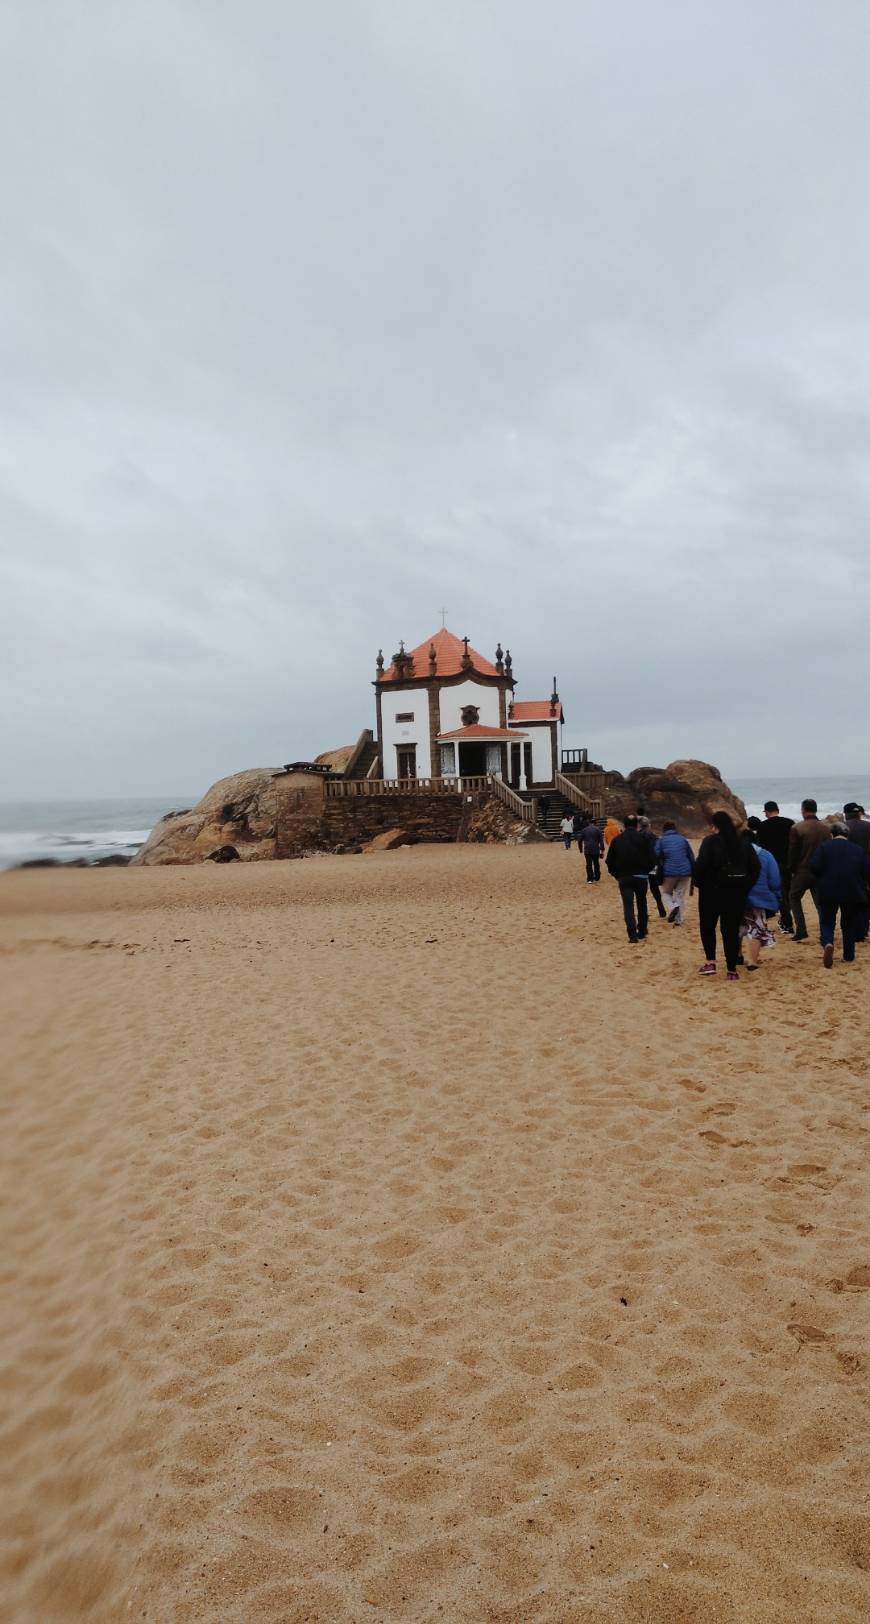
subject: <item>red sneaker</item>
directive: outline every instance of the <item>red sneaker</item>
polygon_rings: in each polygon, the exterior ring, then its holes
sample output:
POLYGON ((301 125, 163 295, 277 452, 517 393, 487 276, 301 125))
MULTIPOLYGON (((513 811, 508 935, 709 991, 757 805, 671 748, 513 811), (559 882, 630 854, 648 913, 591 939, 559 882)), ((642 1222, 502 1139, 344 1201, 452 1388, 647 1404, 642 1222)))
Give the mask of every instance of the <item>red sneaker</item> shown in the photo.
POLYGON ((716 965, 715 961, 706 961, 700 968, 699 973, 703 975, 712 975, 716 973, 716 965))

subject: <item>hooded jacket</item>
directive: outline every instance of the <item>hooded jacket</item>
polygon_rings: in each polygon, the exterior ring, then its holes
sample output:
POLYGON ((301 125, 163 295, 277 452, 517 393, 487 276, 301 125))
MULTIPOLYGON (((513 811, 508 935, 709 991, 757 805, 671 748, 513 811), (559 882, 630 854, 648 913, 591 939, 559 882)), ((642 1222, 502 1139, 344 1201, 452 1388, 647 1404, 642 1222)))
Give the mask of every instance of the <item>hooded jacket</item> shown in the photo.
POLYGON ((760 875, 761 864, 753 844, 748 835, 737 835, 737 844, 732 857, 721 834, 717 833, 710 834, 703 839, 697 858, 694 878, 699 890, 708 890, 715 893, 731 894, 742 889, 747 895, 760 875))

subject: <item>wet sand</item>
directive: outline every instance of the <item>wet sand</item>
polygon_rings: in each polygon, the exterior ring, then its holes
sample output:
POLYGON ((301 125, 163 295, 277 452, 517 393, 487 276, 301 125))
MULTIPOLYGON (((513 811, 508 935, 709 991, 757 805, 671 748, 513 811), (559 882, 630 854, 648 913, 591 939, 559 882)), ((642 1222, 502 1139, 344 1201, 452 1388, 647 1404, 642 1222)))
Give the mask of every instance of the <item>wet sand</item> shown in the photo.
POLYGON ((430 848, 283 864, 0 875, 0 1053, 2 1057, 2 1617, 22 1624, 71 1619, 377 1621, 848 1621, 870 1616, 870 1502, 867 1477, 868 1169, 867 1019, 870 947, 853 967, 822 971, 818 950, 781 943, 758 976, 701 980, 694 912, 681 932, 653 920, 648 944, 628 948, 613 882, 586 888, 578 855, 553 848, 430 848))

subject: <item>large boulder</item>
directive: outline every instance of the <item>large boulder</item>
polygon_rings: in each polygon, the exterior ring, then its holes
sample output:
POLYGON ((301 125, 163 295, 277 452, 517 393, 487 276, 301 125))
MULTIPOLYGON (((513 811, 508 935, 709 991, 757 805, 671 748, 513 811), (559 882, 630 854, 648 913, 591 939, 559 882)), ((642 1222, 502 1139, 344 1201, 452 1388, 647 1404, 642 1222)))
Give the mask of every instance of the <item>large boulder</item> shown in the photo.
POLYGON ((355 745, 344 746, 322 752, 314 758, 315 764, 321 766, 325 766, 335 773, 343 774, 356 748, 355 745))
POLYGON ((686 835, 697 838, 708 832, 709 818, 711 811, 724 810, 739 824, 747 818, 745 805, 724 782, 718 769, 710 764, 696 760, 677 760, 664 768, 644 767, 635 769, 625 779, 617 778, 606 792, 607 810, 621 819, 642 805, 657 831, 665 820, 673 820, 686 835))
POLYGON ((194 863, 206 860, 216 849, 232 845, 243 859, 274 857, 279 792, 276 788, 275 768, 246 770, 220 780, 211 787, 195 807, 187 811, 167 814, 156 826, 132 861, 132 867, 194 863))

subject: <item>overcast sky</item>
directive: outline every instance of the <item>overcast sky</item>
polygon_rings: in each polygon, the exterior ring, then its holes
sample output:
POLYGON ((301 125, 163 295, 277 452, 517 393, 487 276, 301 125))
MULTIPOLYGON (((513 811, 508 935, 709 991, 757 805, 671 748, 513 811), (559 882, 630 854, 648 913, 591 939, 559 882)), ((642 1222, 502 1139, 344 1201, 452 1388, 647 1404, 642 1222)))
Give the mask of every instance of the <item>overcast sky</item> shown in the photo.
POLYGON ((353 740, 371 722, 375 652, 423 640, 442 620, 489 655, 499 638, 512 649, 519 698, 545 696, 555 671, 569 720, 565 740, 622 769, 700 755, 730 773, 866 770, 870 449, 870 8, 865 0, 438 0, 62 0, 7 0, 0 10, 0 278, 0 632, 2 797, 191 794, 240 767, 275 764, 353 740))

